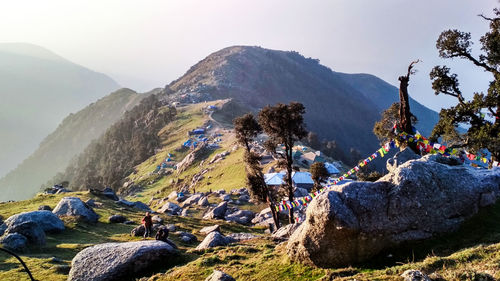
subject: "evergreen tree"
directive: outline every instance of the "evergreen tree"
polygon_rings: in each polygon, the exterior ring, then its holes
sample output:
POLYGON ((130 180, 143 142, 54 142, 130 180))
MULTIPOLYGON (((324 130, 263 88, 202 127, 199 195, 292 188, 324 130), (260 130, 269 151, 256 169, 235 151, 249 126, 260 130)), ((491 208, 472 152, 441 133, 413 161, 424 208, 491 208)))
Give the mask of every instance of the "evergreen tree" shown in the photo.
MULTIPOLYGON (((280 159, 277 164, 281 167, 286 168, 287 173, 285 179, 284 189, 288 196, 288 200, 292 202, 294 199, 292 176, 293 168, 293 159, 292 150, 295 142, 307 136, 307 131, 304 124, 303 117, 305 110, 304 106, 300 103, 296 102, 292 102, 288 105, 280 103, 274 106, 265 106, 259 113, 258 120, 263 130, 269 137, 265 144, 266 149, 280 159), (277 153, 276 149, 278 145, 282 145, 284 149, 283 153, 277 153)), ((289 223, 294 223, 293 209, 289 209, 289 223)))
POLYGON ((310 170, 311 176, 314 182, 314 189, 313 191, 319 190, 322 182, 324 182, 329 176, 328 170, 326 168, 323 162, 316 162, 311 165, 310 170))

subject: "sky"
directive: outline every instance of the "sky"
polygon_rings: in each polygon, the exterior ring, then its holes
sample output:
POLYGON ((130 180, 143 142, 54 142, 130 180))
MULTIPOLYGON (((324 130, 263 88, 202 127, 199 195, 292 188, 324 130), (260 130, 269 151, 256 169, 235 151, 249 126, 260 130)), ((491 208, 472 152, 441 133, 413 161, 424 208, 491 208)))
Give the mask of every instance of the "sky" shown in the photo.
POLYGON ((394 85, 398 85, 397 78, 405 73, 410 62, 416 59, 423 60, 415 68, 419 71, 411 77, 409 91, 413 98, 434 110, 457 104, 453 97, 434 96, 429 77, 432 66, 446 64, 458 75, 465 97, 472 97, 472 92, 486 90, 490 76, 468 62, 457 60, 453 61, 440 59, 435 48, 435 42, 441 32, 447 29, 458 29, 472 33, 474 53, 478 55, 480 48, 478 40, 488 29, 488 24, 477 15, 483 13, 491 16, 493 8, 500 6, 497 0, 322 0, 279 0, 254 0, 250 1, 228 0, 194 0, 131 1, 125 0, 87 1, 22 1, 0 0, 0 42, 25 42, 42 46, 76 63, 111 76, 122 86, 143 92, 156 87, 162 87, 184 74, 191 66, 211 53, 228 46, 237 45, 251 45, 272 49, 297 51, 305 56, 319 59, 321 63, 338 72, 373 74, 394 85))

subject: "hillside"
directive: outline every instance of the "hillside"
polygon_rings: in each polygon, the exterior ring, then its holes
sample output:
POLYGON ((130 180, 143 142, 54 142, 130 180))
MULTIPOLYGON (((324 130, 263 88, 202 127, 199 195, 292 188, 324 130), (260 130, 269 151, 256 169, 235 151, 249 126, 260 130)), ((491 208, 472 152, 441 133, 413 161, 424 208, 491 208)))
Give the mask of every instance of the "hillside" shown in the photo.
POLYGON ((97 138, 101 135, 113 124, 121 118, 126 111, 131 109, 136 105, 145 97, 158 91, 156 90, 143 94, 139 94, 129 89, 120 89, 93 103, 79 111, 66 117, 53 133, 47 136, 41 143, 37 150, 26 159, 15 169, 0 179, 0 201, 26 199, 31 197, 40 190, 41 185, 45 183, 54 175, 64 170, 72 158, 80 153, 89 145, 91 141, 97 138))
POLYGON ((0 176, 4 175, 15 167, 36 149, 42 139, 55 129, 62 119, 70 113, 78 111, 92 102, 119 88, 118 84, 107 76, 71 62, 39 46, 22 43, 1 43, 0 48, 0 97, 2 101, 0 105, 0 127, 2 134, 0 140, 0 176))
MULTIPOLYGON (((309 129, 317 133, 321 139, 335 140, 344 151, 348 152, 350 148, 356 148, 363 154, 369 153, 378 146, 378 142, 372 131, 374 123, 379 120, 381 112, 394 102, 399 100, 397 88, 372 75, 364 74, 347 74, 336 72, 320 64, 318 60, 304 57, 296 52, 270 50, 258 47, 235 46, 223 49, 210 55, 189 69, 186 74, 166 86, 166 99, 187 102, 231 98, 238 104, 232 107, 238 109, 234 115, 250 110, 255 111, 268 104, 283 103, 298 101, 304 104, 306 108, 305 120, 309 129)), ((423 134, 428 134, 438 119, 438 114, 415 101, 411 100, 412 112, 420 118, 418 128, 423 134)))

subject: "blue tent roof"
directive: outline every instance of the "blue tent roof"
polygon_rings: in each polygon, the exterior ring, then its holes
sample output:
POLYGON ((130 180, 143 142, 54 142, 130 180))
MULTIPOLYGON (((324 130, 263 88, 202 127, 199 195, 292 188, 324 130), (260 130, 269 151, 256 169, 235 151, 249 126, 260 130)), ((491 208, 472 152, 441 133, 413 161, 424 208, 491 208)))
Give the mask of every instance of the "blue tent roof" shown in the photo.
POLYGON ((329 174, 339 174, 340 172, 332 163, 326 162, 324 164, 329 174))
POLYGON ((310 173, 308 172, 294 172, 292 175, 292 179, 294 183, 299 184, 314 184, 314 181, 313 181, 310 173))

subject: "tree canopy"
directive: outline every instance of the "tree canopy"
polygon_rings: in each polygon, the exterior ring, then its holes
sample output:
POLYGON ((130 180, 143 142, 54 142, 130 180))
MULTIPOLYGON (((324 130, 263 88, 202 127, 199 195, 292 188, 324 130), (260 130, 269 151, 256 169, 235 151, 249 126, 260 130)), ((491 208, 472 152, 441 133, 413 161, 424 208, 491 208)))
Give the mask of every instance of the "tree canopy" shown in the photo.
POLYGON ((494 9, 493 19, 480 14, 483 19, 489 22, 489 30, 480 38, 481 54, 476 58, 472 53, 471 33, 454 30, 447 30, 441 33, 436 44, 440 58, 459 58, 470 62, 482 70, 490 73, 493 79, 489 84, 487 93, 474 92, 471 100, 467 100, 461 91, 457 74, 452 73, 448 66, 435 66, 429 74, 432 81, 432 87, 436 95, 443 94, 457 98, 458 104, 450 108, 441 110, 439 121, 433 129, 431 138, 434 142, 440 137, 454 147, 463 147, 475 152, 482 148, 487 148, 496 160, 500 158, 500 115, 498 110, 500 105, 500 9, 494 9), (467 128, 465 133, 459 132, 458 127, 467 128))

